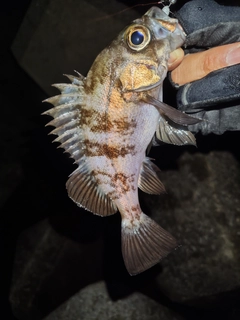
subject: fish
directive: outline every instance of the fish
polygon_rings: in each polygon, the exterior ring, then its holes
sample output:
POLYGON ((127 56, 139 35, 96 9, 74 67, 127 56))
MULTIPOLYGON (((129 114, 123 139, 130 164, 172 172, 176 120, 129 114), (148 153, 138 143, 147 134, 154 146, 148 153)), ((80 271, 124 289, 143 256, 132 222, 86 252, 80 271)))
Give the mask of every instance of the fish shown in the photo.
POLYGON ((76 75, 66 75, 71 83, 60 83, 52 85, 60 90, 60 94, 46 99, 53 107, 43 113, 54 118, 46 125, 56 127, 50 134, 58 135, 55 140, 74 160, 78 168, 70 175, 66 185, 68 195, 78 206, 103 217, 119 212, 121 216, 121 244, 123 260, 129 275, 136 275, 150 268, 159 262, 178 246, 177 240, 146 214, 142 210, 139 203, 138 188, 149 194, 160 194, 165 192, 165 188, 159 178, 159 169, 147 155, 148 148, 156 141, 177 145, 196 144, 195 138, 193 134, 185 129, 187 125, 196 123, 200 120, 179 111, 163 102, 163 82, 167 74, 167 64, 170 52, 183 45, 185 38, 185 33, 175 18, 171 18, 158 7, 152 7, 142 17, 135 20, 124 29, 96 58, 88 72, 86 77, 76 71, 76 75))

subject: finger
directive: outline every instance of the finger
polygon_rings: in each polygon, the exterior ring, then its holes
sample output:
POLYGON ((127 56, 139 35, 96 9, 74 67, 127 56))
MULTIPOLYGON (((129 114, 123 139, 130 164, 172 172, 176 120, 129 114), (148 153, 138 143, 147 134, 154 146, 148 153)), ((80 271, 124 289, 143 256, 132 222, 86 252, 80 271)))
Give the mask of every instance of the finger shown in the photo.
POLYGON ((171 51, 170 57, 168 61, 168 70, 170 71, 176 68, 182 61, 184 57, 184 52, 182 48, 179 48, 177 49, 172 52, 171 51))
POLYGON ((182 85, 200 79, 204 77, 211 72, 225 67, 240 63, 240 42, 237 43, 225 45, 213 48, 202 52, 186 55, 180 65, 172 71, 171 75, 173 82, 182 85))

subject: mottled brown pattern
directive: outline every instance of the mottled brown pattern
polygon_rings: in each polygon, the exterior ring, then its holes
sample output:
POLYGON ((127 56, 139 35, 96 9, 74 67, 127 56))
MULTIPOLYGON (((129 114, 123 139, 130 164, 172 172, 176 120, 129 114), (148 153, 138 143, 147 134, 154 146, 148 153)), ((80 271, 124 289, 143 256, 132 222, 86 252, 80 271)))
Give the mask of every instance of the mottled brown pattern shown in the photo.
POLYGON ((113 52, 106 49, 100 53, 97 57, 92 66, 87 76, 87 78, 85 84, 84 89, 87 94, 91 94, 94 93, 100 89, 100 87, 104 86, 104 87, 108 86, 108 90, 111 82, 110 79, 115 77, 114 76, 114 71, 112 71, 113 68, 117 68, 119 63, 123 62, 121 61, 113 60, 112 53, 113 52))
POLYGON ((93 109, 88 109, 82 108, 81 111, 80 126, 86 125, 89 126, 92 120, 92 118, 96 113, 97 112, 93 109))
POLYGON ((108 132, 122 133, 120 134, 123 135, 131 135, 134 133, 134 129, 137 127, 137 123, 136 119, 128 119, 126 116, 120 117, 117 119, 112 119, 111 121, 109 114, 107 113, 101 113, 91 109, 82 108, 81 111, 81 117, 79 123, 79 124, 81 128, 84 124, 85 125, 92 129, 90 130, 95 133, 108 132))
POLYGON ((118 173, 117 173, 112 177, 112 181, 111 185, 114 187, 116 184, 117 186, 120 181, 121 190, 121 194, 123 194, 131 190, 131 186, 134 181, 134 174, 129 175, 129 176, 124 173, 120 172, 118 173))
POLYGON ((102 170, 96 169, 95 169, 91 171, 91 175, 94 176, 101 175, 106 176, 111 178, 113 176, 111 174, 106 172, 102 170))
POLYGON ((116 200, 120 199, 121 195, 116 193, 115 189, 114 191, 108 193, 109 198, 112 200, 116 200))
POLYGON ((141 205, 135 205, 137 206, 132 206, 128 212, 130 214, 129 219, 129 221, 131 225, 130 229, 134 228, 134 227, 136 224, 136 220, 140 221, 141 214, 142 212, 140 206, 141 205), (131 219, 130 217, 131 215, 131 219))
POLYGON ((120 133, 123 135, 130 135, 134 133, 134 129, 135 129, 137 125, 137 121, 133 119, 129 120, 125 117, 120 118, 117 120, 110 120, 109 116, 106 112, 106 114, 102 114, 98 113, 95 118, 94 120, 94 124, 91 125, 91 131, 94 132, 98 133, 105 132, 113 132, 120 133))
POLYGON ((109 66, 108 62, 110 61, 110 57, 112 58, 112 56, 110 52, 109 53, 109 57, 106 51, 104 55, 102 52, 101 52, 96 59, 92 65, 91 70, 95 77, 99 77, 99 81, 102 85, 103 84, 106 82, 105 79, 109 79, 109 76, 111 76, 111 74, 109 74, 109 66))
MULTIPOLYGON (((93 170, 91 173, 95 178, 98 183, 100 184, 104 181, 98 176, 107 176, 109 179, 107 183, 110 181, 110 186, 115 189, 116 189, 117 186, 117 194, 114 190, 107 195, 112 199, 119 199, 123 193, 124 194, 129 191, 132 190, 136 190, 135 185, 134 187, 135 178, 135 174, 127 175, 126 174, 122 172, 116 173, 113 175, 101 170, 93 170), (120 186, 120 190, 119 192, 119 188, 120 186)), ((137 207, 133 207, 133 210, 137 211, 137 207)))
POLYGON ((141 212, 141 210, 140 205, 135 205, 137 206, 132 206, 131 209, 132 214, 133 212, 134 219, 140 220, 141 212))
POLYGON ((109 120, 109 116, 107 113, 103 114, 98 113, 96 116, 95 120, 94 118, 94 122, 90 127, 92 132, 98 133, 105 132, 112 132, 114 128, 114 126, 110 119, 109 120))
POLYGON ((137 127, 137 123, 136 119, 127 120, 127 117, 122 117, 121 119, 120 117, 118 121, 115 120, 114 123, 115 127, 116 125, 117 132, 121 132, 123 135, 128 134, 132 134, 134 133, 134 129, 137 127))
POLYGON ((88 140, 90 139, 86 139, 82 142, 85 147, 85 155, 89 157, 100 156, 105 156, 110 159, 118 158, 119 156, 124 157, 128 154, 135 155, 135 145, 117 146, 109 144, 95 142, 88 140))
POLYGON ((103 114, 93 109, 82 109, 81 112, 80 126, 86 125, 90 128, 92 132, 100 133, 101 132, 111 132, 113 129, 113 125, 109 118, 109 116, 107 113, 103 114))
POLYGON ((94 93, 94 92, 98 86, 103 84, 105 80, 106 76, 104 70, 104 68, 102 68, 102 64, 101 64, 95 60, 88 74, 84 87, 85 93, 89 94, 94 93))

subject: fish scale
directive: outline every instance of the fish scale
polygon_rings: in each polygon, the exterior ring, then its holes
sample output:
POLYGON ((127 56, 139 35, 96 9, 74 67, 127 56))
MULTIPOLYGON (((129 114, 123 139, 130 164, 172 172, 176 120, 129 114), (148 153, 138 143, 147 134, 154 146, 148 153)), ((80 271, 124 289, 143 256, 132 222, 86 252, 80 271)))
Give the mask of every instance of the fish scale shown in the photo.
POLYGON ((134 21, 121 32, 111 44, 98 55, 85 78, 77 72, 77 76, 67 75, 71 84, 56 84, 55 87, 62 91, 60 95, 47 99, 54 107, 44 113, 55 118, 47 124, 56 128, 50 133, 58 135, 55 140, 68 152, 78 166, 76 170, 71 174, 66 184, 69 197, 79 206, 98 215, 105 216, 120 212, 122 220, 121 234, 123 259, 128 272, 132 275, 142 272, 154 265, 178 246, 176 239, 144 213, 139 205, 138 188, 150 194, 161 194, 165 189, 158 175, 159 169, 145 154, 152 142, 161 141, 178 145, 191 144, 195 145, 195 139, 191 132, 182 127, 200 121, 167 105, 162 102, 162 85, 167 72, 167 62, 171 51, 182 45, 185 39, 185 35, 177 20, 170 17, 157 7, 152 7, 145 15, 134 21))

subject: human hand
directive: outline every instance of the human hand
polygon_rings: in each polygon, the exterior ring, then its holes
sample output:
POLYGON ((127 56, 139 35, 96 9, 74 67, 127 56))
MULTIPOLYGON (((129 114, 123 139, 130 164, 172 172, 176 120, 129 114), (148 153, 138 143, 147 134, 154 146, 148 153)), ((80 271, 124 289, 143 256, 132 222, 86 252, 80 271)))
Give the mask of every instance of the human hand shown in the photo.
POLYGON ((201 131, 204 135, 212 132, 220 134, 227 130, 240 130, 240 41, 240 7, 230 7, 220 6, 214 1, 193 0, 183 6, 176 15, 187 34, 186 51, 185 57, 182 49, 178 49, 171 54, 169 62, 169 71, 173 70, 171 73, 171 80, 175 87, 180 87, 177 96, 177 103, 179 109, 205 120, 193 126, 189 126, 189 130, 196 132, 201 131), (234 43, 226 44, 233 41, 234 43))
POLYGON ((205 51, 189 54, 184 56, 184 51, 180 48, 172 52, 168 64, 168 70, 171 71, 171 77, 172 81, 180 86, 187 84, 187 83, 201 79, 208 75, 210 73, 217 70, 227 67, 240 63, 240 41, 235 43, 221 46, 209 49, 205 51))

